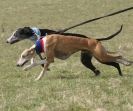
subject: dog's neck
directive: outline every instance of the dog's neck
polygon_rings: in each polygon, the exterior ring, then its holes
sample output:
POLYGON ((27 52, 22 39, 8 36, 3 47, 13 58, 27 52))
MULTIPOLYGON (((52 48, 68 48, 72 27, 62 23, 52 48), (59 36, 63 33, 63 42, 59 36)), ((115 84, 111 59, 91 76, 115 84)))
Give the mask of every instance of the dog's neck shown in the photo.
POLYGON ((40 28, 39 30, 37 27, 33 27, 31 28, 33 33, 33 34, 37 36, 41 36, 40 28))
POLYGON ((47 35, 56 33, 56 31, 47 29, 39 29, 41 34, 41 36, 46 36, 47 35))
POLYGON ((34 35, 30 37, 30 40, 34 42, 35 44, 36 40, 37 40, 47 35, 51 34, 56 33, 56 31, 47 29, 39 29, 35 28, 37 29, 31 28, 32 29, 34 33, 37 33, 35 34, 34 35))

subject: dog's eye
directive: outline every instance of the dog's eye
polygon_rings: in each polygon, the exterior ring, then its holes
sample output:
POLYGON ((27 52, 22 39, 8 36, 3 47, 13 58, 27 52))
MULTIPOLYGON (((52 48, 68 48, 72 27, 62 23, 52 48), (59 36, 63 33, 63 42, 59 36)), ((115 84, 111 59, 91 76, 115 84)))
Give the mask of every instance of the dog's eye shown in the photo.
POLYGON ((27 56, 23 55, 22 54, 22 58, 25 58, 27 56))
POLYGON ((14 33, 14 36, 16 36, 16 33, 14 33))

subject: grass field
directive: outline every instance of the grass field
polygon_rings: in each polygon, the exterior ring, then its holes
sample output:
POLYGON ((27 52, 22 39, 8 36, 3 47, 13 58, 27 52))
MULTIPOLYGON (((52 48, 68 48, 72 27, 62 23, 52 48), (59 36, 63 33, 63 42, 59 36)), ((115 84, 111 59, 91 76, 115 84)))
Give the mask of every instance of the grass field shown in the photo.
MULTIPOLYGON (((20 68, 16 68, 16 62, 21 52, 26 48, 30 47, 33 43, 27 40, 11 45, 7 44, 6 40, 11 34, 15 30, 20 27, 27 26, 34 26, 42 28, 46 28, 58 30, 75 24, 85 20, 97 17, 112 12, 129 7, 133 6, 133 0, 0 0, 0 8, 1 6, 0 15, 0 111, 133 111, 133 67, 126 67, 122 65, 121 66, 122 71, 124 75, 123 77, 119 77, 117 70, 111 67, 103 65, 94 60, 93 61, 97 68, 101 70, 101 76, 95 77, 93 73, 82 65, 80 62, 80 53, 75 54, 65 61, 55 59, 55 63, 51 64, 50 69, 51 69, 43 79, 39 81, 35 82, 34 80, 36 76, 40 73, 41 69, 40 67, 37 67, 28 71, 24 71, 20 68)), ((124 25, 123 30, 120 34, 111 40, 103 43, 106 48, 111 51, 118 51, 120 48, 120 52, 128 58, 133 60, 133 40, 132 36, 133 32, 133 10, 121 14, 107 18, 75 28, 68 32, 79 33, 84 34, 88 36, 98 38, 109 35, 117 31, 122 23, 124 25)))

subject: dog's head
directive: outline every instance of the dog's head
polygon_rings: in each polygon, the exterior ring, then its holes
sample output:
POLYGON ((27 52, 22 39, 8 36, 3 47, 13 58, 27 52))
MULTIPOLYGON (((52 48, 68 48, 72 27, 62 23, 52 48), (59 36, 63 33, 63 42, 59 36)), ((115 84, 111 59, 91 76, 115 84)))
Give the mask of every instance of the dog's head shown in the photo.
POLYGON ((29 49, 25 49, 22 53, 17 63, 18 68, 19 67, 23 67, 22 66, 33 58, 35 54, 35 45, 34 45, 29 49))
POLYGON ((33 30, 29 27, 25 27, 23 28, 19 28, 14 32, 13 33, 7 40, 7 44, 8 43, 12 44, 24 39, 27 39, 33 36, 34 34, 33 30))

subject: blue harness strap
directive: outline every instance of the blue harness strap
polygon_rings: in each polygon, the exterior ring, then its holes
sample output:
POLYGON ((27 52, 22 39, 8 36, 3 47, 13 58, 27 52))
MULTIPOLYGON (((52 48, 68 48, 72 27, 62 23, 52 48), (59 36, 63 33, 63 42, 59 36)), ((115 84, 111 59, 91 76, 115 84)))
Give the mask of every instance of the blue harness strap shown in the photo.
POLYGON ((43 52, 44 52, 44 44, 42 39, 38 39, 35 44, 36 47, 35 48, 36 53, 39 54, 43 52))

